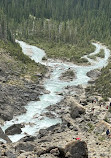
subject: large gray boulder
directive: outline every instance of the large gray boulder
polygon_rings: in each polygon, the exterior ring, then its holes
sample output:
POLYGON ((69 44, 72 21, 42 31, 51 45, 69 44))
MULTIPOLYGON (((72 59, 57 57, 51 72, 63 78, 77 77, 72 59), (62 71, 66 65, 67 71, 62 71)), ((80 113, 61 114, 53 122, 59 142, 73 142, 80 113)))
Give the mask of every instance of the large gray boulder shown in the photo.
POLYGON ((105 133, 107 129, 111 129, 111 125, 103 120, 100 120, 95 126, 94 132, 97 134, 101 134, 101 135, 105 133))
POLYGON ((22 132, 21 128, 24 127, 20 124, 15 124, 11 126, 5 130, 5 133, 8 135, 20 134, 22 132))
POLYGON ((0 128, 0 138, 3 138, 1 139, 8 141, 6 142, 11 143, 11 141, 8 136, 4 133, 1 127, 0 128))
POLYGON ((19 152, 22 150, 29 152, 27 151, 33 151, 35 146, 34 145, 33 143, 29 142, 19 142, 21 143, 18 142, 15 147, 15 150, 19 152))
POLYGON ((5 110, 5 112, 2 110, 0 110, 0 118, 5 121, 9 121, 10 120, 14 117, 13 116, 11 113, 7 113, 5 110))
POLYGON ((81 116, 83 114, 85 114, 85 107, 84 107, 78 103, 77 102, 75 99, 71 98, 68 100, 68 104, 70 105, 70 114, 73 119, 74 119, 81 116))
POLYGON ((66 145, 65 150, 65 158, 88 158, 88 153, 87 144, 83 141, 75 141, 77 142, 72 142, 66 145))
POLYGON ((95 79, 102 74, 101 73, 99 70, 92 70, 88 72, 87 75, 89 77, 93 79, 95 79))

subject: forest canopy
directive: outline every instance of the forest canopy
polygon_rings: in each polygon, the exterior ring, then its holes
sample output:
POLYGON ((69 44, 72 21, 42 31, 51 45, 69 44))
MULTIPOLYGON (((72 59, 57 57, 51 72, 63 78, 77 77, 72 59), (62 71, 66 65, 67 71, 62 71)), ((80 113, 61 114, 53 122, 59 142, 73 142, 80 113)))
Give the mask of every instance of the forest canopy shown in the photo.
POLYGON ((0 28, 2 28, 0 34, 0 38, 2 37, 11 39, 10 36, 13 35, 19 35, 18 34, 27 38, 32 36, 36 36, 40 38, 44 38, 55 42, 59 42, 61 41, 67 43, 77 44, 83 46, 85 45, 92 39, 98 40, 105 43, 110 44, 111 42, 111 2, 110 0, 104 1, 106 0, 92 0, 94 1, 88 0, 54 0, 56 1, 50 0, 1 0, 0 3, 0 12, 2 12, 1 16, 0 17, 0 28))

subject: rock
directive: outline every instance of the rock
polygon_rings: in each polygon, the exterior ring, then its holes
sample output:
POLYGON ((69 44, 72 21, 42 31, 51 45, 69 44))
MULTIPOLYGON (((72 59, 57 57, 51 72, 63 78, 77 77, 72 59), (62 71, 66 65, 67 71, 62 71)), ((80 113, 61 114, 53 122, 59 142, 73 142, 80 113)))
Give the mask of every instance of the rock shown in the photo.
POLYGON ((106 155, 103 153, 100 154, 101 157, 105 157, 106 155))
POLYGON ((59 158, 51 154, 44 154, 39 157, 41 158, 59 158))
POLYGON ((48 131, 45 129, 40 129, 39 132, 39 138, 40 138, 48 134, 48 131))
POLYGON ((98 70, 92 70, 88 72, 87 75, 87 76, 92 78, 95 79, 101 75, 101 72, 98 70))
POLYGON ((78 131, 78 128, 75 126, 73 126, 73 130, 76 131, 78 131))
POLYGON ((6 81, 5 77, 0 77, 0 82, 1 82, 5 83, 7 80, 6 81))
POLYGON ((27 136, 19 140, 23 142, 33 141, 37 138, 34 136, 27 136))
POLYGON ((62 92, 58 92, 55 94, 63 96, 63 93, 62 92))
POLYGON ((59 123, 55 125, 53 125, 51 126, 46 129, 47 131, 51 131, 51 133, 54 133, 56 131, 57 132, 61 127, 60 123, 59 123))
POLYGON ((33 155, 33 153, 31 152, 25 152, 24 150, 24 153, 20 153, 20 155, 16 158, 36 158, 37 156, 38 155, 33 155))
POLYGON ((22 150, 27 151, 33 151, 35 146, 34 147, 33 143, 27 142, 21 142, 19 143, 15 146, 15 150, 19 152, 22 150))
POLYGON ((60 80, 62 80, 69 81, 74 79, 75 78, 75 74, 73 70, 69 69, 65 72, 61 74, 63 75, 60 76, 60 80))
POLYGON ((54 148, 56 149, 53 149, 49 152, 55 156, 59 156, 60 154, 60 152, 58 148, 54 148))
POLYGON ((105 116, 104 120, 111 124, 111 112, 108 111, 105 116))
POLYGON ((78 118, 76 117, 80 117, 81 114, 85 114, 85 108, 81 105, 76 102, 76 100, 71 97, 68 101, 69 104, 71 108, 70 109, 70 114, 73 119, 78 118))
POLYGON ((14 116, 10 113, 7 112, 9 111, 5 112, 1 110, 0 111, 0 118, 4 120, 5 121, 10 121, 13 117, 14 116), (8 114, 7 115, 7 113, 8 113, 8 114))
POLYGON ((100 122, 96 124, 96 126, 94 130, 94 132, 98 134, 103 134, 101 133, 106 132, 106 130, 111 128, 111 125, 108 123, 102 120, 100 122))
POLYGON ((43 92, 45 94, 49 94, 51 92, 49 91, 44 89, 43 92))
POLYGON ((7 151, 6 153, 5 151, 5 156, 7 156, 9 158, 17 158, 17 156, 13 153, 11 151, 7 151))
POLYGON ((51 142, 51 140, 50 136, 45 137, 47 138, 41 138, 39 142, 38 140, 38 143, 51 142))
POLYGON ((94 84, 95 82, 95 80, 91 79, 93 80, 88 81, 88 84, 94 84))
POLYGON ((40 116, 45 116, 51 118, 56 118, 56 115, 50 112, 45 112, 47 113, 44 113, 40 116))
POLYGON ((15 124, 5 130, 5 133, 8 135, 20 134, 22 132, 21 128, 24 127, 20 125, 22 124, 15 124))
POLYGON ((77 142, 72 142, 66 145, 64 152, 65 150, 65 158, 88 158, 88 153, 87 144, 83 141, 75 141, 77 142))
POLYGON ((81 99, 80 104, 84 106, 88 105, 87 101, 86 100, 82 100, 81 99))
POLYGON ((8 136, 4 133, 1 127, 0 128, 0 138, 4 139, 5 140, 9 143, 11 143, 11 141, 8 136))

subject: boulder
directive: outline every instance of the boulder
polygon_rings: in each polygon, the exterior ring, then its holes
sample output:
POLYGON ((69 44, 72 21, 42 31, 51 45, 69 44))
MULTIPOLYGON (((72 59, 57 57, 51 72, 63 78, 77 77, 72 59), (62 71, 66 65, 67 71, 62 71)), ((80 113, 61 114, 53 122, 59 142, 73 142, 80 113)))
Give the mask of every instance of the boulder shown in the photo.
POLYGON ((111 124, 111 112, 108 111, 105 116, 104 120, 111 124))
POLYGON ((14 116, 10 113, 6 114, 8 113, 1 110, 0 111, 0 118, 4 120, 5 121, 10 121, 13 117, 14 116))
POLYGON ((31 143, 29 142, 19 142, 21 143, 17 143, 15 147, 15 150, 19 152, 22 150, 29 152, 27 151, 33 151, 35 146, 31 143))
POLYGON ((11 143, 11 141, 8 137, 3 131, 1 127, 0 128, 0 138, 3 138, 1 139, 8 141, 6 142, 11 143))
POLYGON ((6 153, 5 151, 5 156, 7 156, 9 158, 17 158, 17 157, 13 152, 9 151, 7 151, 6 153))
POLYGON ((88 72, 87 75, 87 76, 92 78, 95 79, 102 74, 101 73, 99 70, 92 70, 88 72))
POLYGON ((102 120, 101 121, 97 123, 95 128, 94 131, 96 134, 101 134, 105 132, 106 132, 107 129, 111 129, 111 125, 108 123, 102 120))
POLYGON ((30 141, 31 142, 35 140, 36 138, 37 137, 33 136, 28 135, 20 139, 21 142, 29 142, 30 141))
POLYGON ((86 100, 82 100, 81 99, 80 104, 84 106, 88 105, 87 101, 86 100))
POLYGON ((22 132, 21 128, 24 127, 20 124, 15 124, 11 126, 5 130, 5 133, 8 135, 20 134, 22 132))
POLYGON ((46 112, 42 114, 41 115, 41 116, 45 116, 53 119, 54 118, 56 118, 56 115, 50 112, 46 112))
POLYGON ((71 97, 68 101, 68 103, 70 106, 70 114, 73 119, 78 118, 76 117, 80 117, 81 114, 85 114, 85 109, 82 105, 78 104, 76 100, 71 97))
POLYGON ((58 148, 53 148, 55 149, 50 150, 50 153, 55 156, 59 156, 60 154, 60 152, 58 148))
POLYGON ((75 72, 73 70, 69 69, 67 71, 63 72, 61 76, 60 75, 60 80, 68 81, 72 80, 71 81, 75 78, 75 72))
POLYGON ((41 158, 59 158, 51 154, 44 154, 39 157, 41 158))
POLYGON ((47 129, 40 129, 39 132, 40 136, 42 137, 47 135, 48 133, 47 129))
POLYGON ((32 153, 33 152, 27 152, 23 151, 25 152, 21 153, 20 154, 17 158, 37 158, 37 155, 32 153))
POLYGON ((88 153, 87 144, 83 141, 74 141, 76 142, 72 142, 68 144, 67 144, 64 151, 65 151, 65 158, 88 158, 88 153))

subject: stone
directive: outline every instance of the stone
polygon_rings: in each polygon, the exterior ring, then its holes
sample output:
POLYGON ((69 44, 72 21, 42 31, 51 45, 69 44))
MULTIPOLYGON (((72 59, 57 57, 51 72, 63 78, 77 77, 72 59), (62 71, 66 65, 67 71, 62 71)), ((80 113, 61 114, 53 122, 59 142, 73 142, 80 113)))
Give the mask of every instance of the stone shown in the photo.
POLYGON ((1 110, 0 113, 0 118, 1 118, 5 121, 10 121, 13 117, 11 113, 10 114, 6 114, 9 112, 5 112, 1 110))
POLYGON ((88 153, 87 144, 83 141, 74 141, 76 142, 72 142, 66 145, 65 148, 64 153, 65 151, 65 158, 88 158, 88 153))
POLYGON ((111 128, 111 125, 108 123, 102 120, 97 123, 95 128, 94 131, 96 134, 101 134, 105 132, 106 132, 106 130, 111 128))
POLYGON ((54 156, 55 155, 49 154, 44 154, 39 157, 41 158, 59 158, 54 156))
POLYGON ((22 132, 21 127, 22 127, 21 124, 15 124, 11 126, 5 130, 5 133, 8 135, 20 134, 22 132))
POLYGON ((51 118, 56 118, 56 115, 50 112, 45 112, 47 113, 44 113, 40 116, 45 116, 51 118))
POLYGON ((71 98, 71 100, 69 100, 70 108, 70 114, 73 119, 78 118, 76 117, 80 117, 80 115, 85 114, 85 108, 81 105, 76 102, 76 100, 71 98))
POLYGON ((56 149, 53 149, 49 152, 55 156, 59 156, 60 154, 60 152, 58 148, 54 148, 56 149))
POLYGON ((95 79, 101 75, 101 72, 98 70, 92 70, 88 72, 87 75, 87 76, 92 78, 95 79))
POLYGON ((40 129, 39 132, 40 137, 41 137, 45 136, 48 132, 46 129, 40 129))
POLYGON ((7 151, 6 153, 5 151, 5 156, 7 156, 9 158, 17 158, 17 156, 13 153, 11 151, 7 151))
POLYGON ((15 146, 15 150, 19 152, 22 150, 29 152, 27 151, 33 151, 35 146, 31 143, 29 142, 21 142, 19 143, 15 146))
POLYGON ((60 80, 71 81, 75 78, 75 72, 73 70, 69 69, 67 71, 63 72, 61 76, 60 75, 60 80))
POLYGON ((82 100, 81 99, 80 104, 84 106, 88 105, 87 101, 86 100, 82 100))
POLYGON ((4 133, 1 127, 0 128, 0 138, 3 138, 1 139, 8 141, 6 142, 11 143, 11 141, 8 136, 4 133))
POLYGON ((19 141, 25 142, 32 141, 33 141, 37 138, 34 136, 27 136, 23 138, 19 141))

